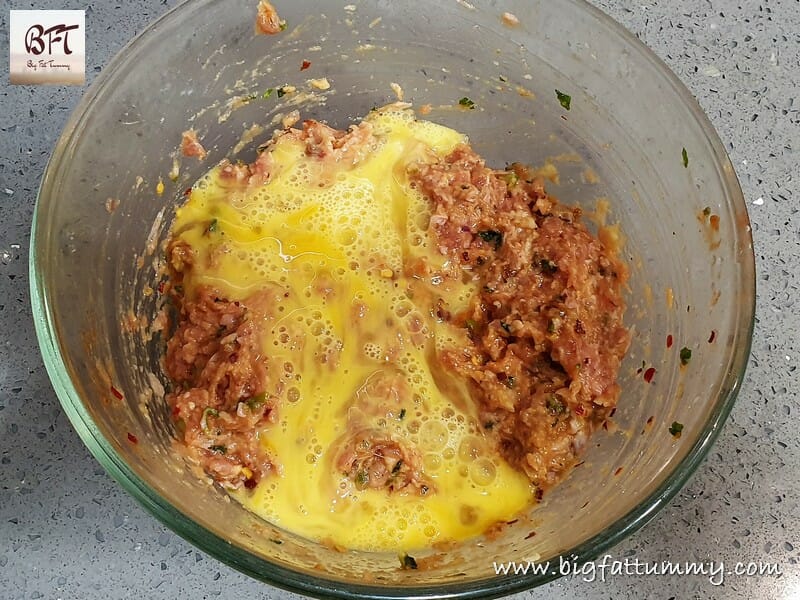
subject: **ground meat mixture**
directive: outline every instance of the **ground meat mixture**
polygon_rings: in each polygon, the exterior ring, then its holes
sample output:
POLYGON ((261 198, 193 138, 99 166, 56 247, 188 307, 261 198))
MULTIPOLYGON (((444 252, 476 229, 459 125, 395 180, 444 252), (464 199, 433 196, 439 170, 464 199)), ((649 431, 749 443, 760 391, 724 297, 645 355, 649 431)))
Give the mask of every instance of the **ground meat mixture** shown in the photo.
POLYGON ((198 139, 196 131, 190 129, 182 133, 181 152, 185 157, 196 157, 202 160, 206 158, 207 152, 198 139))
POLYGON ((248 316, 248 309, 243 303, 226 301, 215 289, 200 287, 193 298, 185 297, 180 283, 182 271, 191 265, 192 250, 184 244, 170 244, 168 253, 174 274, 171 297, 179 315, 177 328, 167 344, 166 371, 176 386, 167 396, 178 435, 189 453, 215 481, 229 488, 252 487, 274 467, 273 459, 263 450, 257 431, 275 420, 275 407, 266 394, 266 370, 260 354, 258 334, 248 316))
POLYGON ((333 163, 355 164, 367 156, 374 147, 376 143, 371 124, 367 121, 350 127, 349 131, 338 130, 316 120, 304 120, 302 124, 302 130, 291 128, 284 135, 305 142, 306 155, 317 158, 321 160, 330 157, 333 163))
POLYGON ((629 334, 622 322, 624 307, 621 290, 627 278, 626 266, 616 257, 615 249, 604 247, 580 222, 580 210, 563 206, 545 193, 543 182, 528 169, 516 164, 504 171, 493 171, 467 146, 461 145, 439 163, 419 166, 411 180, 433 204, 430 232, 441 253, 451 259, 451 276, 475 278, 480 290, 467 313, 453 316, 454 322, 468 328, 470 341, 466 347, 442 352, 441 359, 446 368, 470 380, 474 399, 478 402, 484 429, 494 438, 502 455, 513 465, 524 471, 541 492, 554 483, 574 464, 591 431, 608 417, 615 405, 619 391, 615 376, 629 344, 629 334))
POLYGON ((257 13, 255 22, 256 32, 262 34, 276 34, 286 28, 286 22, 280 18, 276 10, 270 2, 266 0, 260 0, 257 7, 257 13))
POLYGON ((356 489, 376 488, 394 492, 402 491, 425 495, 434 490, 433 484, 423 473, 421 456, 416 449, 393 438, 379 424, 388 420, 403 421, 413 403, 409 402, 410 391, 403 373, 387 367, 384 371, 377 371, 355 394, 348 408, 346 418, 346 433, 333 446, 339 449, 335 463, 337 468, 355 484, 356 489))
POLYGON ((385 436, 384 432, 379 429, 374 430, 366 429, 347 435, 349 436, 335 445, 342 448, 336 461, 336 466, 354 482, 357 489, 376 488, 392 492, 404 490, 424 495, 431 491, 431 485, 422 474, 421 468, 422 460, 417 451, 385 436))

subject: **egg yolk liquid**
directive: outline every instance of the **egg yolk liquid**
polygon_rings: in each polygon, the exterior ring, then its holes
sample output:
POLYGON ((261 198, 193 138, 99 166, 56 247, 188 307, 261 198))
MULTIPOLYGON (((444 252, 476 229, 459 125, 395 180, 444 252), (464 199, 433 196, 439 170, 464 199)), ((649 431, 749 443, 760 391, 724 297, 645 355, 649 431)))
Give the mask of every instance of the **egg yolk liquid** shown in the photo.
POLYGON ((298 535, 352 549, 373 550, 411 550, 478 535, 497 522, 510 520, 533 501, 529 479, 506 464, 484 438, 465 384, 448 375, 435 359, 440 348, 460 346, 467 332, 437 318, 427 298, 443 298, 452 312, 465 309, 475 291, 471 282, 421 280, 405 273, 410 262, 421 259, 438 266, 445 260, 432 245, 427 234, 431 213, 426 199, 409 185, 407 172, 416 162, 438 160, 466 138, 452 129, 415 119, 410 111, 388 108, 373 112, 364 120, 372 126, 373 146, 355 161, 333 161, 307 155, 306 144, 295 136, 279 136, 267 150, 272 153, 270 180, 264 185, 233 186, 216 166, 194 186, 187 202, 178 211, 173 232, 193 247, 197 261, 184 287, 209 285, 224 292, 231 301, 261 297, 268 308, 255 312, 271 388, 267 391, 277 397, 278 421, 258 433, 279 467, 253 489, 230 492, 248 510, 298 535), (342 438, 353 427, 368 428, 417 451, 431 489, 424 494, 361 487, 335 465, 342 438))

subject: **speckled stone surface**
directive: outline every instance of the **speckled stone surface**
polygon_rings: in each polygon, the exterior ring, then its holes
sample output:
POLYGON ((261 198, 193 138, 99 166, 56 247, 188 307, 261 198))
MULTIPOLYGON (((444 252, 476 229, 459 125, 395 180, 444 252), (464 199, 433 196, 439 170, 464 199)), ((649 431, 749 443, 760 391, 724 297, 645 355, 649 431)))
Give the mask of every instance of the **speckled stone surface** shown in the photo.
MULTIPOLYGON (((682 492, 650 524, 613 550, 613 559, 637 558, 640 562, 702 560, 777 563, 783 576, 726 576, 722 586, 712 586, 707 577, 606 576, 606 582, 564 578, 518 598, 758 598, 787 599, 800 597, 800 456, 800 432, 793 420, 799 414, 797 377, 799 318, 795 303, 800 275, 800 238, 795 197, 798 192, 796 150, 800 144, 797 96, 800 84, 800 11, 796 0, 595 0, 596 4, 630 29, 670 65, 701 103, 724 141, 741 180, 753 225, 758 273, 758 307, 754 344, 748 374, 733 413, 712 452, 682 492)), ((0 101, 0 598, 14 599, 199 598, 288 598, 292 595, 253 581, 190 546, 142 510, 103 470, 83 446, 64 415, 48 380, 37 348, 29 309, 27 263, 29 233, 36 188, 55 140, 84 87, 8 86, 8 11, 0 13, 0 63, 3 67, 0 101)), ((172 0, 144 0, 112 3, 40 0, 34 3, 12 0, 11 8, 87 8, 87 80, 91 80, 129 38, 176 3, 172 0)))

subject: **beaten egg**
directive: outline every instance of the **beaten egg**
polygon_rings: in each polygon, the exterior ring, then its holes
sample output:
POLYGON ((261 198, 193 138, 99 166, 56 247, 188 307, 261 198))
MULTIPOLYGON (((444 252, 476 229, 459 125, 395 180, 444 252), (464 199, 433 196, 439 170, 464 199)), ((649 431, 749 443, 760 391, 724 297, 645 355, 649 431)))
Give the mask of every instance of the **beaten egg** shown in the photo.
POLYGON ((446 373, 436 358, 441 350, 465 344, 467 332, 436 315, 437 299, 454 312, 465 309, 476 291, 474 282, 419 274, 413 267, 421 261, 437 269, 446 260, 429 239, 430 206, 407 176, 417 164, 442 158, 467 139, 452 129, 416 119, 407 108, 392 106, 371 112, 362 124, 371 130, 370 144, 333 160, 309 155, 307 143, 293 135, 278 135, 266 149, 270 180, 262 184, 234 185, 218 164, 193 187, 187 201, 177 212, 173 235, 194 248, 195 265, 183 282, 187 296, 199 286, 210 286, 251 306, 269 384, 265 394, 275 399, 277 419, 258 432, 259 441, 274 459, 277 467, 252 489, 240 488, 229 492, 250 511, 283 528, 310 539, 361 550, 411 550, 479 535, 496 523, 509 520, 533 502, 530 480, 499 457, 483 434, 465 383, 446 373), (340 466, 348 445, 362 443, 369 452, 369 436, 400 444, 418 458, 421 481, 416 487, 372 487, 367 472, 348 473, 340 466))

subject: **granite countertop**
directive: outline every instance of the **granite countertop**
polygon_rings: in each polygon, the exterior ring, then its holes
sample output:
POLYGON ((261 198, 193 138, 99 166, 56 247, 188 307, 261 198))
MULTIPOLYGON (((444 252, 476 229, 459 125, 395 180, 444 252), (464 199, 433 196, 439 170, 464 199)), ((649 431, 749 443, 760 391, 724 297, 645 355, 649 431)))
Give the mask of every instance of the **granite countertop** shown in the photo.
MULTIPOLYGON (((588 583, 576 578, 559 580, 526 595, 539 598, 800 598, 800 457, 800 431, 792 420, 800 413, 795 375, 799 356, 795 341, 800 329, 795 303, 800 270, 800 237, 792 198, 798 191, 794 150, 800 143, 796 96, 800 82, 800 12, 796 0, 594 0, 596 4, 630 29, 666 61, 699 100, 722 138, 740 178, 752 221, 758 277, 758 306, 752 356, 738 401, 715 447, 682 492, 648 525, 612 550, 613 558, 636 557, 640 562, 701 560, 774 563, 782 569, 782 576, 727 576, 722 586, 714 586, 704 577, 618 575, 588 583)), ((29 232, 37 187, 53 144, 85 87, 9 86, 6 71, 0 93, 0 449, 0 598, 53 599, 265 597, 288 598, 292 595, 247 578, 192 547, 160 524, 110 479, 82 444, 60 407, 43 367, 31 319, 28 290, 29 232)), ((91 80, 129 38, 177 2, 166 0, 84 4, 71 0, 11 1, 12 8, 87 8, 87 80, 91 80)), ((0 49, 8 50, 8 11, 0 13, 0 49)))

